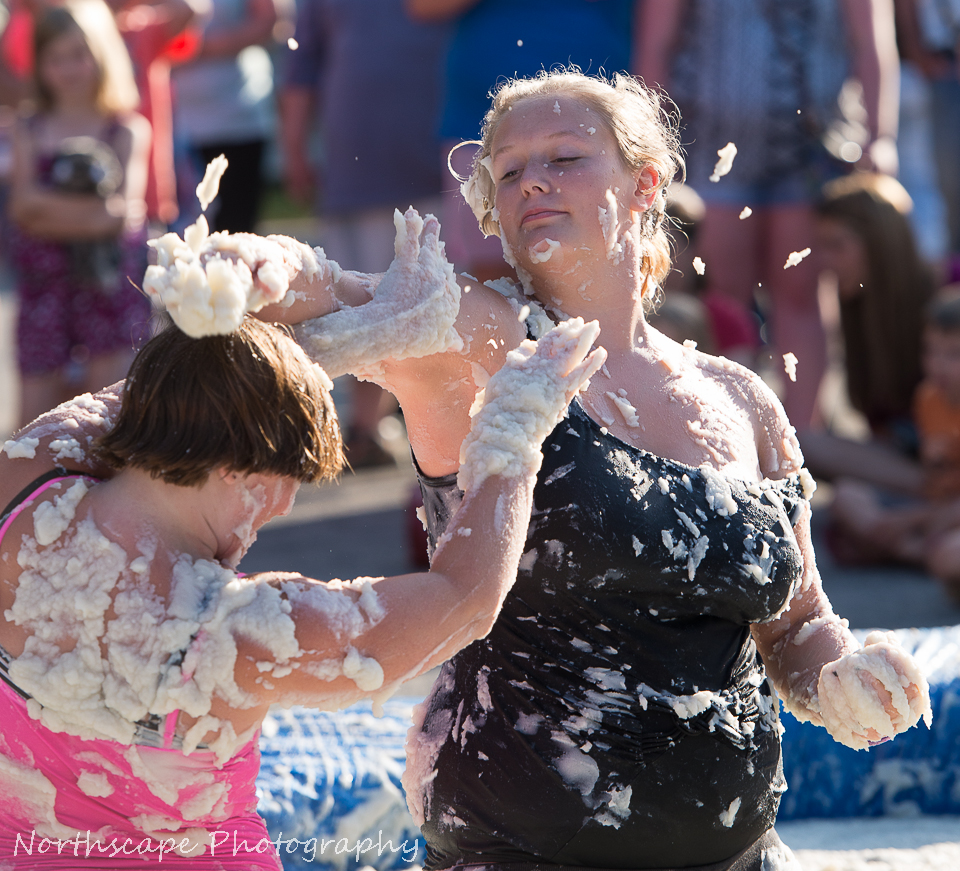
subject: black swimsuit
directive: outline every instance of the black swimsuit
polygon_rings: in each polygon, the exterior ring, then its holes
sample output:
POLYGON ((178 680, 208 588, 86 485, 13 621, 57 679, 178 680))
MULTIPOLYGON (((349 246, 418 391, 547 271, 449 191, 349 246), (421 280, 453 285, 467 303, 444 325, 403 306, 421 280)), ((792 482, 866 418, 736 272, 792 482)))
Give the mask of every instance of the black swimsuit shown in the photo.
MULTIPOLYGON (((490 635, 446 662, 426 706, 423 727, 411 740, 412 762, 435 759, 436 775, 419 789, 425 810, 429 869, 468 864, 540 864, 613 868, 671 868, 723 862, 748 847, 772 827, 784 784, 780 762, 778 709, 750 633, 750 624, 772 619, 789 600, 802 573, 802 560, 792 527, 804 498, 798 476, 751 485, 637 450, 602 430, 576 402, 545 443, 526 546, 517 580, 490 635)), ((435 480, 420 475, 432 542, 440 535, 460 500, 454 475, 435 480)))

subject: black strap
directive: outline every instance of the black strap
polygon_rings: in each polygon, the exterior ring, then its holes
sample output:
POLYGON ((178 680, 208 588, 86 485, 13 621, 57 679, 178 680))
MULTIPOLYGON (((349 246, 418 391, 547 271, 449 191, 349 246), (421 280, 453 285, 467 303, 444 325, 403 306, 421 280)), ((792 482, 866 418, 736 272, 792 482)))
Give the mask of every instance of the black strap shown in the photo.
POLYGON ((60 467, 56 467, 37 478, 23 488, 8 504, 0 515, 0 525, 2 525, 10 514, 22 503, 26 501, 32 494, 46 483, 57 478, 70 477, 88 477, 85 473, 73 471, 60 467))

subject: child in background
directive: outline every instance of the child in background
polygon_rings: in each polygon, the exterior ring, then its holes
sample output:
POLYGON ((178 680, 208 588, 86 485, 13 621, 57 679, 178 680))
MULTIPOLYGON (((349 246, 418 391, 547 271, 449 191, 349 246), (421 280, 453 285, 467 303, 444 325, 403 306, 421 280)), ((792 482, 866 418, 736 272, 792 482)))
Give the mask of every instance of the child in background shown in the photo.
POLYGON ((925 379, 918 387, 915 402, 915 418, 921 439, 920 452, 925 471, 925 493, 932 499, 954 499, 960 497, 960 283, 942 288, 929 308, 924 340, 923 364, 925 379))
POLYGON ((916 391, 914 401, 914 418, 918 432, 923 483, 920 493, 911 498, 893 496, 881 489, 859 481, 838 480, 832 512, 837 537, 843 537, 845 545, 877 560, 905 562, 923 567, 940 580, 954 601, 960 602, 960 285, 953 284, 939 291, 927 308, 922 351, 923 379, 916 391))
MULTIPOLYGON (((14 138, 14 159, 10 211, 15 228, 10 246, 20 304, 17 332, 17 351, 21 380, 20 420, 27 422, 77 391, 92 391, 125 377, 135 344, 149 332, 150 303, 131 282, 141 283, 146 264, 144 197, 151 129, 145 119, 134 111, 139 101, 129 59, 108 7, 100 0, 69 0, 61 7, 48 9, 37 21, 34 34, 36 113, 18 124, 14 138), (120 170, 119 184, 88 193, 69 189, 69 181, 53 177, 81 140, 102 155, 115 156, 120 170), (78 242, 117 248, 117 269, 78 269, 78 242), (70 363, 83 363, 81 384, 67 384, 70 363)), ((95 173, 97 160, 88 166, 95 173)))

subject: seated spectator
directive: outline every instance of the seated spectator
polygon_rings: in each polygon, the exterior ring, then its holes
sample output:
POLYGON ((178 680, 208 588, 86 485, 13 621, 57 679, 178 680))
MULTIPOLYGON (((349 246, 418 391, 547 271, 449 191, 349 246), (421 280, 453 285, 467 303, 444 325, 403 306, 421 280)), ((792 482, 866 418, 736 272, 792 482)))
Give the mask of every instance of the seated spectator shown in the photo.
POLYGON ((801 445, 812 473, 828 479, 844 473, 902 492, 913 492, 920 485, 916 465, 904 459, 916 454, 916 438, 911 418, 912 397, 921 377, 920 350, 924 308, 935 285, 931 271, 919 255, 907 217, 912 202, 903 187, 889 176, 859 173, 829 182, 817 206, 818 222, 817 250, 824 267, 836 276, 846 381, 850 404, 867 419, 872 441, 866 445, 846 441, 825 432, 801 432, 801 445))
POLYGON ((834 541, 841 556, 852 560, 895 561, 921 566, 943 582, 950 596, 960 602, 960 285, 950 285, 939 292, 927 309, 922 358, 924 378, 915 392, 914 414, 918 432, 922 483, 915 497, 899 497, 867 483, 848 479, 838 480, 832 512, 834 541))

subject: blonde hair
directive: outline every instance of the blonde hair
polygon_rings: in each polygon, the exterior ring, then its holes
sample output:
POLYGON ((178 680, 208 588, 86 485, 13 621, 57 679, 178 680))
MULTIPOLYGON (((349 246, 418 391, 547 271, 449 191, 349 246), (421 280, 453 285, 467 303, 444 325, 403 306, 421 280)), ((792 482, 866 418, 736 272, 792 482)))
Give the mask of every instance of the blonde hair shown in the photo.
POLYGON ((42 55, 51 42, 70 33, 80 32, 95 61, 98 71, 97 91, 95 100, 96 108, 105 115, 121 115, 135 110, 141 103, 129 54, 121 37, 110 8, 101 0, 66 0, 62 5, 48 9, 37 21, 34 31, 34 81, 40 110, 48 111, 53 108, 54 98, 45 84, 40 73, 42 55))
POLYGON ((636 173, 649 166, 657 170, 659 180, 651 192, 655 193, 650 208, 641 216, 640 229, 645 242, 642 267, 646 276, 660 285, 670 269, 670 239, 664 227, 667 187, 678 176, 682 179, 685 167, 678 131, 678 116, 668 108, 657 94, 632 77, 617 73, 610 79, 585 75, 574 67, 541 72, 534 78, 508 80, 499 86, 493 95, 493 103, 484 120, 481 138, 471 174, 461 185, 463 196, 473 211, 485 235, 499 235, 499 225, 494 214, 495 182, 489 170, 492 143, 504 115, 523 99, 545 96, 565 96, 579 99, 595 112, 614 137, 625 166, 636 173))

